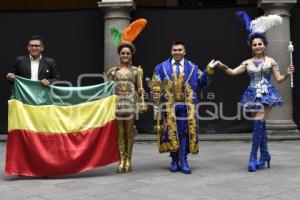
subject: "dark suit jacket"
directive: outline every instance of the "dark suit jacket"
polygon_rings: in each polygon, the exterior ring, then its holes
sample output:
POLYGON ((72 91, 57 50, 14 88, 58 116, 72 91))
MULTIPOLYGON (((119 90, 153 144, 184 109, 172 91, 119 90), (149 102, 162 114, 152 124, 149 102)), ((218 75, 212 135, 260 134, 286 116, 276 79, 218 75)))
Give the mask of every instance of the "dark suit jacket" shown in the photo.
MULTIPOLYGON (((56 68, 56 63, 54 59, 46 57, 42 57, 42 58, 39 63, 38 76, 38 80, 47 79, 51 83, 56 80, 60 79, 60 74, 59 74, 57 69, 56 68)), ((13 69, 9 72, 22 77, 30 79, 31 77, 31 71, 30 56, 28 55, 26 56, 20 56, 16 58, 16 62, 12 68, 13 69)))

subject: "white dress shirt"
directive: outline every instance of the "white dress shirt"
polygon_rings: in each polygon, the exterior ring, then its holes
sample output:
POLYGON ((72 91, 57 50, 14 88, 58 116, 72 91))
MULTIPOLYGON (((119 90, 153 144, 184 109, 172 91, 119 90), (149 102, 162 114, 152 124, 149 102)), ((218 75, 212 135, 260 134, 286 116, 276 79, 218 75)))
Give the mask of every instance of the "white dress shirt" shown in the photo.
POLYGON ((42 57, 43 56, 41 56, 35 60, 34 60, 32 56, 30 54, 30 58, 31 72, 31 80, 36 80, 37 82, 38 78, 38 74, 39 64, 42 57))
MULTIPOLYGON (((176 61, 172 58, 171 62, 172 66, 172 69, 175 74, 176 72, 176 67, 177 69, 176 61)), ((181 73, 184 69, 184 59, 183 59, 179 62, 180 64, 179 68, 180 72, 181 73)))

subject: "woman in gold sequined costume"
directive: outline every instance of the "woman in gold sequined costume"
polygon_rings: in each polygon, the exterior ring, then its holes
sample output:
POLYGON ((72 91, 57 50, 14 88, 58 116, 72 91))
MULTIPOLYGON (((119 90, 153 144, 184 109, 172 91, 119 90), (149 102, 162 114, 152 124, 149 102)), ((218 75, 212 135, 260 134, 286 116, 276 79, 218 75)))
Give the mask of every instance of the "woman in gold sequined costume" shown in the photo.
POLYGON ((117 105, 116 110, 116 114, 118 125, 118 141, 120 156, 120 161, 117 170, 118 173, 129 172, 132 170, 131 163, 132 150, 134 141, 134 120, 135 114, 137 107, 138 102, 141 102, 141 108, 139 109, 144 109, 143 98, 144 91, 142 83, 143 71, 141 67, 136 67, 131 64, 132 57, 135 52, 135 48, 133 44, 129 42, 122 42, 118 47, 118 53, 120 57, 120 66, 111 68, 107 73, 108 80, 114 80, 116 84, 117 105))
POLYGON ((114 42, 117 46, 117 50, 120 60, 119 66, 113 67, 106 73, 108 80, 111 80, 115 82, 116 86, 115 92, 117 97, 116 113, 116 117, 118 125, 118 142, 120 157, 120 161, 117 170, 118 173, 129 172, 132 170, 131 163, 132 150, 134 141, 134 119, 136 111, 138 110, 142 112, 146 110, 143 97, 144 91, 142 83, 143 75, 143 71, 141 67, 132 66, 132 58, 136 49, 133 42, 143 29, 147 23, 146 19, 141 18, 134 21, 122 31, 115 27, 111 27, 111 35, 114 42))

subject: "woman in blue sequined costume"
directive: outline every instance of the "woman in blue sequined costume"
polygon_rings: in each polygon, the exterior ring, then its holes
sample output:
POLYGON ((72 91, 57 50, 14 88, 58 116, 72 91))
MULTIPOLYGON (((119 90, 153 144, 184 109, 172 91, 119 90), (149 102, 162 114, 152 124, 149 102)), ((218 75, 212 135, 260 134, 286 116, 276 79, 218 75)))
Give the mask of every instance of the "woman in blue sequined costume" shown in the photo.
POLYGON ((271 157, 269 153, 267 144, 268 140, 266 130, 265 120, 273 107, 283 105, 283 100, 271 81, 271 77, 272 73, 277 82, 280 83, 287 79, 294 70, 294 66, 288 66, 286 75, 282 75, 279 71, 278 63, 272 58, 265 55, 265 51, 267 43, 267 40, 264 34, 252 34, 249 38, 249 42, 252 48, 253 57, 242 62, 241 65, 233 69, 231 69, 221 62, 219 67, 225 71, 225 73, 231 76, 235 76, 243 73, 247 71, 251 81, 244 93, 241 99, 241 103, 245 111, 250 111, 252 114, 254 119, 253 124, 253 130, 252 147, 248 167, 248 172, 253 172, 257 169, 263 169, 266 162, 270 168, 270 163, 271 157), (257 162, 257 152, 260 147, 261 158, 257 162))

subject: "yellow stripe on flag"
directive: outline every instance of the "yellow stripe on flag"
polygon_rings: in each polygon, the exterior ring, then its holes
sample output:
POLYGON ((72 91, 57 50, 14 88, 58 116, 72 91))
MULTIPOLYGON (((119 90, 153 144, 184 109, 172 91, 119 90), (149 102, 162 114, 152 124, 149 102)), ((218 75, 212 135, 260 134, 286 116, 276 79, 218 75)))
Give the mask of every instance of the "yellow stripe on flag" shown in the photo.
POLYGON ((49 133, 68 133, 84 131, 93 128, 100 127, 104 125, 108 122, 115 119, 115 109, 116 97, 117 96, 114 95, 95 101, 68 106, 50 105, 36 106, 24 104, 17 100, 9 100, 8 127, 8 131, 17 130, 28 130, 36 132, 49 133))

